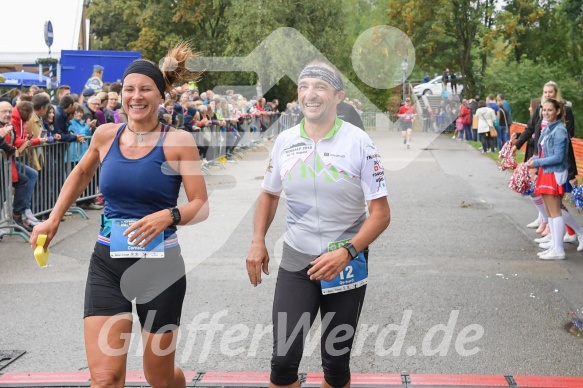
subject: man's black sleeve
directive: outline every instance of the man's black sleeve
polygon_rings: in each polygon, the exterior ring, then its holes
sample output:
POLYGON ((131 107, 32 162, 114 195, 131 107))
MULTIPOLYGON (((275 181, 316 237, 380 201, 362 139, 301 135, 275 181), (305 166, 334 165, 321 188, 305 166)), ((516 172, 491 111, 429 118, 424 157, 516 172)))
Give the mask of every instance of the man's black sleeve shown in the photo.
POLYGON ((361 128, 359 129, 365 130, 361 117, 353 106, 345 102, 341 102, 337 108, 337 114, 339 118, 354 125, 355 126, 361 128))
POLYGON ((1 137, 0 138, 0 149, 5 152, 8 156, 10 156, 14 154, 16 150, 16 148, 7 143, 5 139, 1 137))
POLYGON ((65 142, 73 142, 77 140, 76 136, 72 134, 67 131, 67 122, 66 117, 64 118, 60 115, 55 114, 54 129, 54 133, 60 135, 61 137, 60 141, 65 142))
POLYGON ((530 118, 525 129, 522 133, 518 138, 515 143, 516 148, 519 149, 531 138, 534 132, 534 128, 539 118, 539 109, 537 108, 535 112, 530 118))

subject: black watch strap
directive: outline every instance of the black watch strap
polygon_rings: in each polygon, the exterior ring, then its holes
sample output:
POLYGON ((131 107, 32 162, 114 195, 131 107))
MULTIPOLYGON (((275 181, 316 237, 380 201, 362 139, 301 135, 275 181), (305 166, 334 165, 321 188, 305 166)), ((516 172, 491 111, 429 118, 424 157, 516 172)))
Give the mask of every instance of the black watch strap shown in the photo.
POLYGON ((181 220, 181 215, 179 209, 176 207, 169 209, 171 214, 172 220, 172 225, 174 226, 178 224, 181 220))
POLYGON ((358 252, 354 246, 349 242, 345 244, 344 243, 343 248, 347 249, 352 259, 354 259, 358 256, 358 252))

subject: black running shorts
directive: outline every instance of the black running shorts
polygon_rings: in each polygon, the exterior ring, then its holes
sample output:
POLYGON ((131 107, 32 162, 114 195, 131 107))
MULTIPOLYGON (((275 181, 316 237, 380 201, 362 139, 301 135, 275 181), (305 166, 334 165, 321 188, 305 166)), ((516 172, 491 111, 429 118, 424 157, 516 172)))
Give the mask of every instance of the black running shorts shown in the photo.
POLYGON ((179 246, 165 249, 165 258, 110 258, 109 247, 100 243, 96 243, 90 262, 85 294, 84 318, 90 316, 113 316, 119 314, 132 312, 132 301, 135 300, 137 314, 142 328, 150 333, 166 332, 176 329, 180 324, 181 312, 186 289, 185 267, 179 246))

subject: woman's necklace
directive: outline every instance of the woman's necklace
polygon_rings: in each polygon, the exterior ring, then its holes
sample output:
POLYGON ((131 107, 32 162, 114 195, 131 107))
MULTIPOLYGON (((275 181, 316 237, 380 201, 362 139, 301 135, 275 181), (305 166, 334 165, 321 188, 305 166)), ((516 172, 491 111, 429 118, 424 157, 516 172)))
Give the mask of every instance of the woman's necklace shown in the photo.
POLYGON ((149 131, 143 132, 139 132, 133 131, 130 127, 128 122, 127 126, 128 130, 132 133, 137 136, 137 142, 140 143, 143 141, 143 136, 151 134, 158 126, 159 124, 159 122, 157 122, 154 128, 149 131))

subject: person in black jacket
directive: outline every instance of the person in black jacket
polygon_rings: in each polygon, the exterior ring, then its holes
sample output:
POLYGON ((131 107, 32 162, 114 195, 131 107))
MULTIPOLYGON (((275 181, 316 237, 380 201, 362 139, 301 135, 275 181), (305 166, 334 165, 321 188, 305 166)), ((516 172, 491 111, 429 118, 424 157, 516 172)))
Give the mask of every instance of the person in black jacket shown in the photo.
POLYGON ((55 116, 53 125, 54 127, 54 133, 60 135, 60 141, 69 142, 79 141, 84 136, 80 135, 76 136, 76 135, 69 133, 68 129, 69 123, 69 115, 74 113, 75 107, 73 98, 70 96, 63 96, 60 101, 55 111, 55 116))
MULTIPOLYGON (((541 104, 532 114, 525 130, 518 138, 512 149, 513 156, 517 149, 521 148, 526 142, 534 136, 534 141, 528 143, 525 157, 525 161, 532 156, 536 152, 536 148, 541 132, 541 124, 543 123, 542 110, 542 106, 547 99, 555 99, 563 103, 565 111, 565 124, 570 138, 574 137, 575 133, 575 121, 570 102, 563 100, 557 85, 554 81, 550 81, 543 86, 543 95, 541 99, 541 104)), ((578 174, 572 145, 569 146, 569 181, 573 181, 578 174)))
MULTIPOLYGON (((565 124, 570 139, 575 136, 575 119, 571 107, 571 103, 563 99, 557 84, 552 81, 548 81, 543 88, 543 94, 541 98, 541 104, 533 110, 527 126, 523 132, 518 138, 511 150, 513 156, 526 142, 525 162, 531 158, 537 151, 538 142, 541 135, 541 129, 544 123, 542 112, 542 106, 547 99, 555 99, 563 104, 565 116, 565 124)), ((565 224, 576 232, 579 242, 578 251, 583 250, 583 229, 573 217, 568 213, 567 209, 563 206, 563 217, 565 224)), ((569 141, 568 158, 568 180, 571 186, 575 186, 578 173, 572 143, 569 141)), ((539 211, 539 218, 528 225, 534 226, 538 223, 545 225, 545 208, 540 206, 540 197, 532 196, 532 200, 539 211)), ((545 238, 534 240, 540 243, 547 243, 551 240, 548 233, 545 238)), ((571 242, 578 241, 572 236, 566 234, 565 239, 571 242)), ((545 234, 545 230, 541 233, 545 234)))
MULTIPOLYGON (((353 106, 343 101, 341 101, 337 106, 337 116, 341 119, 356 126, 364 131, 365 130, 364 125, 360 116, 356 110, 353 106)), ((300 111, 297 121, 299 123, 304 117, 303 112, 300 111)))

